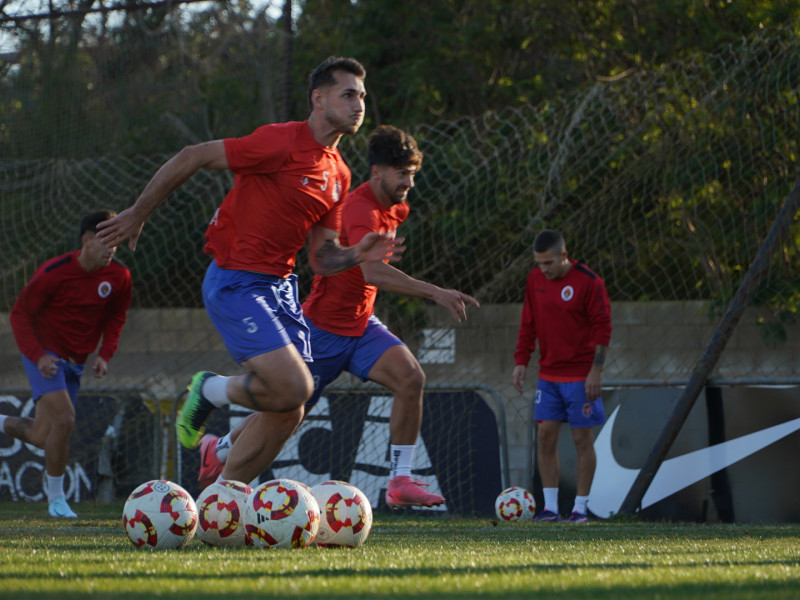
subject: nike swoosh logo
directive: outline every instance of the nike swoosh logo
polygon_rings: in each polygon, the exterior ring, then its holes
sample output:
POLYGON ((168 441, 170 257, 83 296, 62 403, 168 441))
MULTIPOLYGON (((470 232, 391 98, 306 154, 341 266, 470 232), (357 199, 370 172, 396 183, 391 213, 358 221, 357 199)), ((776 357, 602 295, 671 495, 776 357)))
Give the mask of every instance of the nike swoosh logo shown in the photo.
MULTIPOLYGON (((641 507, 646 508, 667 497, 755 453, 800 429, 800 417, 778 425, 663 461, 642 500, 641 507)), ((607 518, 617 513, 633 484, 640 470, 627 468, 619 464, 614 456, 611 444, 614 424, 620 407, 616 406, 594 443, 597 456, 597 466, 588 504, 588 508, 598 517, 607 518)))

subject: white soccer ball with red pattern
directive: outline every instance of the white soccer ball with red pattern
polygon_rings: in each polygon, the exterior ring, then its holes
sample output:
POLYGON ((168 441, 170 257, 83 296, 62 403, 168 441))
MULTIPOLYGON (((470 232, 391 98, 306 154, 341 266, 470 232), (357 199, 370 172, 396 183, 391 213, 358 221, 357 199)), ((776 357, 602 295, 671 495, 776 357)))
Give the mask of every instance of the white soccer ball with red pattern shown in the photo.
POLYGON ((166 480, 151 480, 137 487, 129 496, 123 508, 122 523, 128 537, 136 547, 148 549, 171 549, 185 547, 193 538, 197 529, 198 513, 194 500, 187 491, 176 483, 166 480))
POLYGON ((495 503, 495 509, 496 515, 500 520, 505 521, 530 520, 534 517, 536 505, 533 495, 527 490, 521 487, 509 487, 501 492, 498 496, 495 503))
POLYGON ((214 546, 244 546, 246 535, 244 517, 247 500, 252 491, 250 486, 242 482, 225 480, 219 480, 202 491, 196 500, 198 515, 197 537, 206 544, 214 546))
POLYGON ((278 479, 266 482, 256 487, 248 497, 245 511, 246 543, 261 548, 305 548, 312 543, 317 534, 320 518, 319 506, 307 486, 291 479, 278 479))
POLYGON ((366 540, 371 530, 373 518, 371 505, 365 494, 355 486, 343 481, 330 480, 310 488, 320 508, 320 523, 315 544, 324 547, 357 547, 362 545, 366 540))

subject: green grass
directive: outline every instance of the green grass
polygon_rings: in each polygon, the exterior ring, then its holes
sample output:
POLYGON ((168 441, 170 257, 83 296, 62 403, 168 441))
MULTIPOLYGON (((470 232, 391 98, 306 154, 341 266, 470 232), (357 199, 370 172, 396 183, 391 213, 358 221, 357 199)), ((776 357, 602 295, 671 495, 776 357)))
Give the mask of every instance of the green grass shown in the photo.
POLYGON ((708 525, 597 521, 586 525, 503 523, 495 525, 488 519, 377 514, 368 542, 359 549, 254 550, 207 547, 195 540, 181 551, 142 551, 132 547, 120 524, 121 506, 77 505, 81 518, 74 522, 47 518, 45 505, 4 503, 0 505, 0 598, 125 598, 180 597, 188 599, 289 597, 312 598, 590 598, 595 599, 660 598, 665 599, 800 598, 800 525, 708 525))

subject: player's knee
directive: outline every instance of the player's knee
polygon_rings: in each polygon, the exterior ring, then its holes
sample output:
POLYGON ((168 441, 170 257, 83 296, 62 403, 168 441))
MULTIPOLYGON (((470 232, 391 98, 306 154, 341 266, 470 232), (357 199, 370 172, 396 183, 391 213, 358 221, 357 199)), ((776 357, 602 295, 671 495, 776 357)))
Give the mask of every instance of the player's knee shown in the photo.
POLYGON ((541 429, 537 432, 536 439, 537 448, 539 451, 550 452, 555 450, 558 440, 558 434, 541 429))
POLYGON ((395 396, 400 396, 408 398, 422 398, 422 394, 426 380, 425 374, 419 364, 410 364, 396 374, 394 390, 395 396))
POLYGON ((69 436, 73 431, 75 424, 75 417, 73 414, 66 413, 57 415, 51 420, 50 425, 52 430, 62 436, 69 436))
POLYGON ((302 419, 302 409, 305 403, 311 396, 313 392, 313 381, 310 376, 306 377, 299 377, 292 381, 287 385, 281 389, 279 396, 276 400, 276 411, 284 413, 294 413, 299 410, 300 419, 302 419))

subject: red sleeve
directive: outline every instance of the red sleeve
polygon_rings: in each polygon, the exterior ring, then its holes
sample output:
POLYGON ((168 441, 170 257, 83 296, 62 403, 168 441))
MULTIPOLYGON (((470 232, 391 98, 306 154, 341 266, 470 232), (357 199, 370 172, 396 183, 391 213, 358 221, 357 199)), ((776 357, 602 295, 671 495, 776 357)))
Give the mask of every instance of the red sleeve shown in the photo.
POLYGON ((297 136, 297 128, 288 123, 261 126, 249 135, 238 138, 229 138, 224 140, 227 161, 229 169, 234 173, 244 175, 270 173, 277 171, 283 164, 297 136))
POLYGON ((592 293, 589 308, 589 319, 591 326, 591 338, 595 345, 599 345, 608 347, 610 343, 612 328, 611 317, 610 302, 604 282, 598 277, 593 280, 592 293))
POLYGON ((46 303, 53 292, 51 284, 53 278, 48 278, 46 272, 41 267, 24 288, 15 302, 10 315, 10 322, 17 345, 24 356, 35 363, 46 353, 36 336, 33 324, 37 315, 46 303))
POLYGON ((130 305, 132 296, 132 288, 130 271, 125 268, 121 278, 121 288, 115 295, 112 302, 107 307, 106 318, 103 331, 102 342, 98 355, 108 362, 116 352, 123 327, 125 323, 128 309, 130 305))
POLYGON ((533 300, 533 272, 532 270, 527 279, 525 299, 524 299, 516 349, 514 356, 515 365, 520 365, 527 366, 530 360, 531 355, 536 348, 537 330, 534 315, 533 300))

